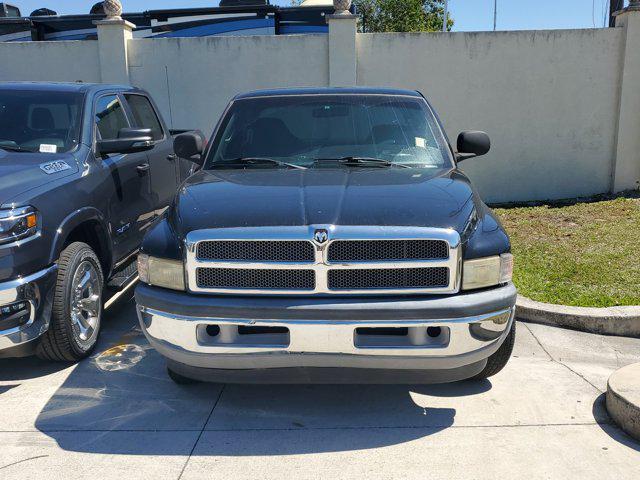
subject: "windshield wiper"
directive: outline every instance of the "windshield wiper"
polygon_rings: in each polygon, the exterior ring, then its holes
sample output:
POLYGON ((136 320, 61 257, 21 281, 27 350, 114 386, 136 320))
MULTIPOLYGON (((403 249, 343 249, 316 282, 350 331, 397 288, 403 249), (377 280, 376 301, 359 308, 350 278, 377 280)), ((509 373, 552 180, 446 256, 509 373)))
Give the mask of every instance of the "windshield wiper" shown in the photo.
POLYGON ((0 144, 0 149, 2 149, 6 151, 19 152, 33 152, 32 150, 26 149, 23 148, 18 146, 6 145, 0 144))
POLYGON ((397 163, 382 159, 369 157, 345 156, 346 157, 332 158, 316 158, 313 163, 329 163, 331 162, 349 166, 372 166, 389 167, 412 168, 405 164, 397 163))
POLYGON ((306 169, 306 167, 265 157, 239 157, 234 159, 213 162, 210 168, 216 168, 234 166, 259 165, 270 165, 298 169, 306 169))

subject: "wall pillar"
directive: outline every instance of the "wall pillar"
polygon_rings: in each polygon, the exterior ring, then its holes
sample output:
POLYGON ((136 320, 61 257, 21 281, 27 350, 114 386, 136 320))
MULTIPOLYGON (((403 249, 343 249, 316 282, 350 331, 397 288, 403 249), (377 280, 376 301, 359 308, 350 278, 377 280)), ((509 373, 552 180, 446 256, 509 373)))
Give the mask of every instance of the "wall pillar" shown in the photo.
POLYGON ((93 22, 97 25, 98 36, 98 45, 101 75, 101 81, 104 83, 129 84, 129 70, 127 50, 128 41, 132 39, 132 32, 135 27, 135 25, 118 17, 93 22))
POLYGON ((622 79, 620 91, 620 100, 616 152, 612 178, 612 191, 617 192, 640 187, 640 1, 632 0, 628 7, 616 13, 616 27, 622 27, 625 31, 624 35, 625 39, 622 66, 622 79))
POLYGON ((356 31, 357 15, 347 14, 335 14, 325 16, 329 27, 329 85, 337 87, 355 86, 357 81, 356 76, 356 31))

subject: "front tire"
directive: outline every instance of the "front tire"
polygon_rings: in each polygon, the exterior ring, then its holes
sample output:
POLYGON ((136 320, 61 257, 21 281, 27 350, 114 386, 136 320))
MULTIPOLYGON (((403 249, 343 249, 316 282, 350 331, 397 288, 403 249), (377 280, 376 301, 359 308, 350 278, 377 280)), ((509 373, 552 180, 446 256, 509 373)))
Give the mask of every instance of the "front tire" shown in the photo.
POLYGON ((167 367, 167 373, 173 382, 179 385, 187 385, 201 383, 197 380, 193 379, 184 376, 172 370, 171 368, 167 367))
POLYGON ((514 320, 510 331, 500 348, 488 358, 487 364, 483 370, 471 379, 485 379, 499 373, 507 364, 511 356, 514 347, 516 328, 516 322, 514 320))
POLYGON ((40 358, 53 361, 76 362, 88 356, 94 350, 100 332, 102 309, 102 292, 104 284, 103 272, 98 258, 89 245, 81 242, 74 242, 63 250, 58 261, 58 270, 49 329, 42 337, 36 352, 40 358))

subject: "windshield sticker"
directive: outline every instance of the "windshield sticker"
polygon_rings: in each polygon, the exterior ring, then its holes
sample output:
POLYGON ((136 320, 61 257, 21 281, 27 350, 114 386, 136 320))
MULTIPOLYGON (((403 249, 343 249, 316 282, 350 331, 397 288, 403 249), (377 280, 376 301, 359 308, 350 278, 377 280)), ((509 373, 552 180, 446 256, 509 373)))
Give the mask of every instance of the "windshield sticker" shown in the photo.
POLYGON ((39 152, 44 153, 56 153, 57 151, 57 147, 56 145, 46 144, 41 144, 39 148, 39 152))
POLYGON ((416 147, 425 148, 426 148, 426 139, 421 137, 415 137, 415 143, 416 147))
POLYGON ((47 174, 52 174, 67 170, 71 168, 65 161, 60 160, 56 161, 40 164, 40 168, 47 174))

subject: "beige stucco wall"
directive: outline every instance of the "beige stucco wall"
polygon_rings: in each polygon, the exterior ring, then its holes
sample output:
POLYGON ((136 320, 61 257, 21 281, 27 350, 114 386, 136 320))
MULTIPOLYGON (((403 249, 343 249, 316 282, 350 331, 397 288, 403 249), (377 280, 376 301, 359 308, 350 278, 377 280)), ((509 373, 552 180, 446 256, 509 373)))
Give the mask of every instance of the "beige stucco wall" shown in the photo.
POLYGON ((461 165, 470 176, 486 200, 493 202, 570 197, 609 191, 615 150, 622 52, 623 29, 612 29, 467 33, 397 34, 362 34, 357 37, 358 59, 357 76, 359 85, 380 85, 417 89, 427 96, 437 110, 454 145, 458 133, 465 129, 485 130, 492 139, 492 150, 487 156, 471 160, 461 165))
POLYGON ((100 81, 100 73, 98 55, 98 42, 92 41, 58 41, 56 42, 12 42, 0 43, 0 81, 73 81, 96 82, 100 81))
POLYGON ((324 86, 328 84, 328 35, 293 35, 289 36, 264 36, 157 39, 135 39, 129 42, 130 83, 147 89, 152 94, 166 117, 175 128, 198 128, 209 134, 230 99, 236 94, 255 89, 297 86, 324 86))

